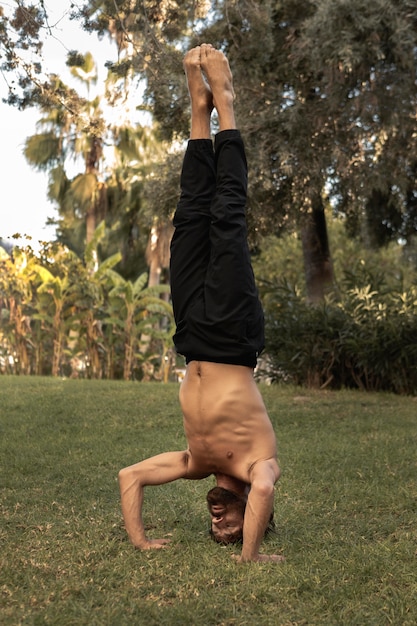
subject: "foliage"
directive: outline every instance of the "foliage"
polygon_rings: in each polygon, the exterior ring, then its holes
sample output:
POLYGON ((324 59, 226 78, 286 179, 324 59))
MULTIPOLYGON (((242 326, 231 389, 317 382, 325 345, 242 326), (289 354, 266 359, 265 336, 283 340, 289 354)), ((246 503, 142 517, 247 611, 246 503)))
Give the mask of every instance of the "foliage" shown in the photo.
POLYGON ((330 194, 339 212, 348 216, 351 231, 368 238, 371 245, 378 246, 400 235, 407 239, 415 232, 415 106, 417 94, 415 81, 416 7, 407 0, 396 1, 378 0, 370 4, 357 0, 326 0, 319 2, 262 0, 217 1, 207 13, 207 3, 193 3, 189 7, 178 1, 156 3, 151 0, 138 3, 101 1, 86 2, 78 14, 90 30, 102 33, 111 28, 123 50, 119 66, 115 64, 112 69, 122 74, 131 68, 145 79, 147 100, 164 136, 185 138, 188 133, 188 102, 181 64, 183 50, 206 40, 227 51, 235 78, 236 103, 239 125, 246 139, 251 167, 250 203, 259 232, 275 231, 294 226, 316 197, 330 194))
POLYGON ((249 230, 253 245, 258 245, 259 234, 302 231, 308 299, 321 301, 328 284, 333 282, 331 255, 326 243, 326 220, 322 208, 327 198, 331 199, 333 210, 345 217, 349 232, 375 248, 401 237, 409 243, 415 232, 417 223, 415 143, 416 131, 415 109, 417 95, 415 79, 416 7, 406 0, 399 2, 381 0, 365 5, 362 0, 310 2, 295 0, 288 2, 241 0, 216 2, 207 13, 195 14, 201 3, 193 3, 189 9, 177 1, 155 4, 152 0, 136 3, 121 0, 117 3, 105 1, 86 3, 79 13, 87 28, 101 32, 110 27, 123 49, 119 64, 114 64, 113 71, 122 75, 130 68, 145 80, 145 96, 163 137, 174 139, 188 137, 189 110, 181 59, 184 50, 205 40, 226 51, 231 63, 235 81, 237 119, 245 138, 250 163, 249 230))
MULTIPOLYGON (((167 1, 94 0, 71 6, 74 19, 79 19, 87 30, 101 37, 110 33, 118 47, 118 62, 108 64, 109 72, 107 95, 110 104, 123 102, 124 93, 137 78, 144 88, 145 98, 142 108, 151 113, 156 138, 177 142, 188 137, 189 119, 188 97, 181 61, 184 50, 205 40, 227 51, 235 78, 237 119, 246 141, 250 165, 249 228, 253 245, 263 233, 300 230, 305 216, 329 197, 334 211, 345 217, 348 230, 367 245, 376 248, 400 237, 410 243, 417 229, 416 158, 416 68, 417 16, 415 3, 405 0, 377 0, 373 2, 335 0, 278 2, 274 0, 220 0, 215 3, 167 1)), ((98 113, 98 103, 85 99, 55 76, 44 77, 41 55, 43 32, 53 32, 44 2, 32 6, 23 1, 0 15, 0 43, 3 75, 18 77, 9 83, 9 102, 22 107, 33 105, 47 111, 58 111, 64 127, 75 129, 76 145, 90 145, 88 163, 95 166, 70 182, 60 167, 52 171, 50 190, 61 206, 61 238, 81 255, 83 232, 74 226, 70 213, 75 211, 90 218, 97 209, 101 220, 106 203, 110 210, 106 216, 113 235, 102 258, 114 252, 114 239, 124 240, 123 276, 134 281, 144 268, 137 260, 146 245, 136 238, 155 217, 165 219, 174 206, 177 189, 171 172, 172 157, 169 150, 165 167, 159 155, 152 153, 153 164, 145 173, 126 159, 100 181, 97 175, 97 156, 106 138, 107 122, 98 113)), ((28 153, 40 169, 51 166, 48 155, 60 134, 46 130, 27 145, 28 153)), ((71 50, 67 60, 75 77, 95 81, 92 58, 71 50)), ((115 145, 131 159, 135 131, 122 126, 114 131, 115 145)), ((315 251, 309 240, 302 238, 307 252, 315 251)), ((324 269, 318 277, 324 282, 324 269)))
MULTIPOLYGON (((175 204, 178 185, 178 155, 175 150, 188 135, 190 109, 181 61, 184 50, 205 40, 225 50, 232 65, 235 82, 237 119, 246 141, 250 166, 248 218, 251 242, 262 260, 269 256, 266 234, 299 232, 313 205, 326 206, 343 218, 348 232, 370 249, 400 240, 406 243, 408 256, 415 259, 415 233, 417 228, 416 151, 416 82, 417 8, 410 0, 378 0, 367 4, 361 0, 281 1, 225 0, 206 2, 102 0, 72 5, 74 15, 91 33, 111 34, 118 46, 118 63, 110 63, 105 95, 111 105, 125 101, 125 93, 136 79, 144 86, 145 100, 141 107, 152 114, 153 127, 110 126, 102 112, 103 100, 82 97, 57 76, 44 76, 41 55, 43 33, 52 33, 45 3, 30 4, 21 0, 12 9, 0 7, 0 49, 2 74, 7 82, 9 103, 20 107, 37 106, 42 113, 40 132, 27 140, 26 157, 35 166, 50 171, 49 195, 60 205, 60 239, 81 257, 98 221, 104 217, 109 228, 96 251, 96 263, 122 250, 117 271, 132 285, 144 270, 145 239, 155 222, 165 223, 175 204), (86 170, 70 180, 64 167, 67 156, 82 153, 86 170), (113 143, 117 156, 115 166, 103 173, 101 169, 104 143, 113 143), (162 137, 172 144, 160 143, 162 137)), ((10 345, 19 357, 18 371, 44 371, 39 349, 33 366, 28 359, 48 325, 40 320, 49 310, 49 326, 55 330, 50 349, 60 354, 60 338, 71 332, 86 342, 80 349, 74 341, 63 352, 87 351, 92 376, 112 370, 113 350, 124 352, 113 340, 113 328, 103 325, 106 292, 100 294, 97 320, 90 314, 96 308, 86 306, 75 329, 71 316, 71 292, 60 289, 68 300, 57 317, 58 301, 53 301, 51 281, 36 285, 45 308, 35 311, 32 298, 9 299, 3 312, 10 345), (103 358, 102 334, 109 339, 103 358), (30 335, 36 324, 36 342, 30 335)), ((409 282, 400 288, 390 282, 393 269, 386 263, 377 271, 345 259, 340 266, 338 246, 332 246, 339 301, 325 304, 351 315, 349 302, 356 290, 369 287, 373 314, 378 315, 379 305, 391 311, 403 292, 409 295, 409 282), (381 270, 387 273, 381 294, 381 270)), ((89 86, 96 78, 93 57, 71 50, 67 58, 73 74, 89 86)), ((273 299, 272 281, 260 285, 266 305, 273 299)), ((85 278, 82 293, 88 303, 91 295, 85 278)), ((289 259, 287 270, 294 275, 295 267, 289 259)), ((313 331, 321 320, 309 319, 313 331)), ((305 309, 312 318, 319 312, 305 309)), ((65 272, 52 280, 65 280, 65 272)), ((327 382, 323 373, 319 384, 327 382)))
POLYGON ((261 241, 261 253, 253 257, 253 264, 266 314, 267 326, 267 350, 260 369, 273 380, 286 380, 309 386, 339 388, 343 386, 367 389, 384 389, 401 393, 415 393, 417 388, 417 359, 416 344, 412 334, 416 333, 417 281, 416 268, 405 246, 393 243, 377 251, 359 245, 355 239, 347 237, 343 224, 334 219, 330 224, 330 239, 335 250, 334 261, 339 282, 322 305, 312 307, 306 303, 301 242, 293 235, 278 237, 268 236, 261 241))
POLYGON ((58 244, 45 246, 38 258, 30 248, 24 249, 15 248, 13 260, 6 255, 0 259, 0 369, 2 373, 63 375, 74 377, 100 378, 104 377, 149 378, 152 365, 152 378, 167 380, 166 366, 171 364, 173 324, 172 307, 162 297, 168 290, 167 286, 146 288, 147 275, 143 274, 134 284, 126 280, 113 269, 121 259, 119 253, 98 264, 94 249, 103 235, 103 223, 87 248, 84 261, 58 244), (145 329, 149 338, 146 344, 140 344, 140 337, 145 329))
MULTIPOLYGON (((377 250, 365 245, 358 239, 347 234, 344 219, 334 218, 328 221, 329 240, 333 253, 332 258, 336 275, 340 280, 334 287, 334 293, 339 294, 347 288, 364 287, 370 283, 373 290, 381 290, 385 293, 391 289, 395 291, 406 289, 417 282, 417 264, 415 256, 415 248, 411 245, 404 245, 397 242, 392 242, 377 250)), ((259 238, 259 247, 253 250, 252 262, 264 305, 268 307, 269 300, 273 295, 275 285, 285 282, 296 287, 304 296, 306 288, 303 264, 304 260, 301 241, 296 232, 277 236, 271 234, 259 238)))
POLYGON ((279 285, 270 303, 267 319, 267 352, 268 374, 274 380, 285 380, 310 387, 353 388, 377 391, 383 390, 403 394, 417 394, 417 345, 415 341, 417 334, 417 287, 384 293, 373 290, 370 285, 347 289, 339 302, 329 297, 323 305, 312 307, 306 304, 300 293, 286 285, 279 285))
POLYGON ((0 451, 2 477, 0 566, 2 575, 0 606, 2 626, 21 624, 54 624, 62 626, 172 626, 178 624, 198 626, 240 625, 279 626, 302 624, 322 626, 382 626, 415 626, 417 619, 415 598, 416 486, 415 477, 416 403, 414 398, 358 392, 307 392, 291 387, 264 387, 260 388, 280 443, 280 462, 283 472, 276 491, 275 510, 277 532, 264 540, 262 552, 281 552, 287 557, 283 564, 238 564, 230 557, 238 550, 232 546, 221 547, 209 539, 205 496, 214 479, 178 482, 145 490, 144 519, 151 537, 169 536, 173 543, 165 550, 144 553, 131 548, 122 522, 117 481, 119 468, 168 449, 184 449, 177 385, 169 385, 1 376, 0 387, 2 401, 0 451))
MULTIPOLYGON (((38 105, 43 116, 38 123, 38 133, 26 139, 25 150, 26 159, 35 169, 48 171, 49 180, 48 197, 57 206, 59 216, 55 223, 57 227, 57 239, 82 257, 100 221, 105 220, 108 228, 100 246, 96 251, 101 260, 118 249, 124 249, 119 262, 119 271, 128 277, 142 268, 147 231, 145 219, 141 219, 140 214, 144 210, 143 187, 153 159, 157 160, 160 144, 155 141, 152 128, 121 121, 117 124, 107 122, 102 109, 104 95, 84 100, 81 96, 76 114, 62 103, 38 105), (112 154, 107 146, 112 146, 112 154)), ((96 67, 91 54, 87 53, 76 66, 72 66, 72 73, 79 78, 87 89, 96 80, 96 67)), ((105 84, 109 87, 111 76, 105 84)), ((68 88, 60 82, 63 90, 68 88)))
MULTIPOLYGON (((165 293, 169 292, 169 287, 165 285, 146 287, 148 277, 145 272, 133 282, 124 279, 114 271, 108 270, 107 275, 111 288, 108 294, 109 316, 104 318, 104 325, 111 325, 116 333, 121 332, 124 342, 124 354, 123 377, 126 381, 131 379, 134 365, 142 356, 140 352, 140 340, 143 333, 154 335, 164 346, 169 345, 174 331, 172 324, 172 308, 170 304, 163 300, 160 296, 165 293), (162 331, 162 327, 156 334, 155 326, 161 316, 171 320, 171 324, 162 331)), ((160 357, 162 370, 167 350, 165 349, 160 357)))
MULTIPOLYGON (((99 93, 90 93, 98 78, 97 66, 90 52, 83 54, 75 50, 69 50, 67 64, 74 79, 75 88, 64 83, 60 76, 45 73, 46 62, 42 53, 44 39, 48 34, 59 37, 49 19, 47 4, 43 2, 32 6, 23 1, 0 10, 0 62, 4 81, 9 74, 13 79, 7 82, 8 103, 23 109, 32 105, 40 110, 37 133, 27 138, 24 153, 31 166, 40 171, 47 171, 49 180, 48 197, 56 206, 59 218, 55 222, 58 240, 82 257, 98 223, 105 218, 108 229, 96 254, 102 260, 122 249, 118 270, 125 278, 134 279, 145 269, 144 255, 149 228, 149 216, 140 215, 148 210, 143 195, 144 183, 147 177, 152 177, 161 157, 168 151, 156 137, 155 129, 148 115, 146 126, 132 121, 139 118, 129 110, 129 96, 135 82, 133 75, 120 77, 110 69, 99 93)), ((73 4, 65 12, 70 15, 73 4)))

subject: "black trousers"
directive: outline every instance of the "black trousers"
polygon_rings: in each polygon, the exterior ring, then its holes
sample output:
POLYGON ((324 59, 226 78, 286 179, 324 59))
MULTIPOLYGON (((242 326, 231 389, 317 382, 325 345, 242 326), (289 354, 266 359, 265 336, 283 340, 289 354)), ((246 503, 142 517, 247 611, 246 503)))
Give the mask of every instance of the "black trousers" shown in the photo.
POLYGON ((174 343, 178 352, 186 357, 186 361, 197 360, 241 365, 255 367, 258 355, 264 347, 264 318, 256 287, 248 249, 245 210, 247 190, 247 166, 244 145, 238 130, 225 130, 216 135, 214 145, 210 139, 189 140, 181 174, 181 194, 173 222, 175 229, 171 245, 171 290, 176 328, 174 343))

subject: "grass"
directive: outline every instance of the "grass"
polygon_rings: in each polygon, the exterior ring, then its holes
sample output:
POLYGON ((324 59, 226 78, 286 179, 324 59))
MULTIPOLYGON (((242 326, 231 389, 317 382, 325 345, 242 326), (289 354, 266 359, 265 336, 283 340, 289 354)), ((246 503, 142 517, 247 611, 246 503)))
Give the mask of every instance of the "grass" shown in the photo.
POLYGON ((118 468, 161 451, 185 447, 177 395, 179 387, 172 385, 14 377, 0 377, 0 477, 1 482, 0 621, 2 625, 117 626, 131 625, 302 626, 414 626, 417 622, 417 403, 416 398, 354 392, 313 392, 281 387, 261 388, 278 436, 283 474, 276 492, 277 534, 264 541, 264 552, 284 552, 285 564, 236 564, 230 557, 238 548, 217 546, 207 538, 208 520, 204 498, 213 481, 181 482, 146 490, 145 518, 151 537, 172 536, 173 543, 166 551, 136 552, 127 541, 120 514, 117 478, 118 468))

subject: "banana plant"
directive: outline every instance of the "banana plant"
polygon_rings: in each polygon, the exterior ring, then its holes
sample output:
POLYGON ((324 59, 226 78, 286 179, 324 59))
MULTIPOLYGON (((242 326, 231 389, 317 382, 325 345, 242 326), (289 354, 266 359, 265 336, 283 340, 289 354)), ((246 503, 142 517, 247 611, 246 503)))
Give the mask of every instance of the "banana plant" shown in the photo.
POLYGON ((96 229, 91 240, 86 247, 84 255, 84 262, 80 268, 77 280, 73 285, 78 319, 78 328, 72 331, 73 335, 78 341, 73 343, 73 347, 77 346, 78 350, 73 356, 74 363, 77 357, 84 359, 89 377, 100 378, 103 373, 103 361, 108 361, 108 353, 112 352, 106 341, 103 341, 103 318, 105 314, 104 306, 107 286, 106 272, 110 270, 120 262, 122 257, 120 252, 112 255, 99 264, 97 250, 100 242, 106 237, 106 226, 103 220, 96 229))
POLYGON ((2 367, 4 371, 22 374, 28 374, 32 373, 34 347, 31 323, 31 315, 33 311, 32 294, 30 275, 34 260, 33 255, 29 249, 25 251, 17 248, 14 251, 14 260, 7 253, 1 254, 0 263, 0 343, 2 362, 2 367))
POLYGON ((63 354, 64 342, 71 319, 65 319, 64 313, 69 294, 70 282, 67 275, 62 277, 53 275, 47 268, 40 265, 35 265, 34 271, 40 280, 40 284, 37 288, 38 300, 38 312, 34 317, 52 329, 53 348, 52 355, 52 376, 59 376, 61 364, 63 354))
POLYGON ((141 350, 140 339, 142 332, 151 333, 162 345, 159 355, 162 360, 165 352, 164 342, 168 340, 150 325, 149 315, 161 321, 164 317, 172 323, 173 316, 171 304, 159 297, 170 288, 166 285, 147 287, 148 276, 146 272, 141 274, 135 281, 126 280, 113 270, 108 270, 106 274, 111 285, 109 293, 109 315, 105 322, 113 327, 113 331, 123 336, 123 378, 129 381, 132 377, 134 365, 137 360, 144 360, 144 355, 141 350))

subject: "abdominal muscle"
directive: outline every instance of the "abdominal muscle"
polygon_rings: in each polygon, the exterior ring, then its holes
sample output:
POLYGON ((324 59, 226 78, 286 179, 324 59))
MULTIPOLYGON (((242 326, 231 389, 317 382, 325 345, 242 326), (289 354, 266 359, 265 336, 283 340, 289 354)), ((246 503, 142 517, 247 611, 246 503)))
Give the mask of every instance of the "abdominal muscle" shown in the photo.
POLYGON ((193 361, 187 365, 186 375, 180 389, 180 401, 184 418, 184 427, 190 455, 190 471, 207 473, 224 473, 248 482, 250 469, 258 461, 276 457, 275 435, 260 394, 253 378, 253 372, 249 367, 201 361, 193 361))

